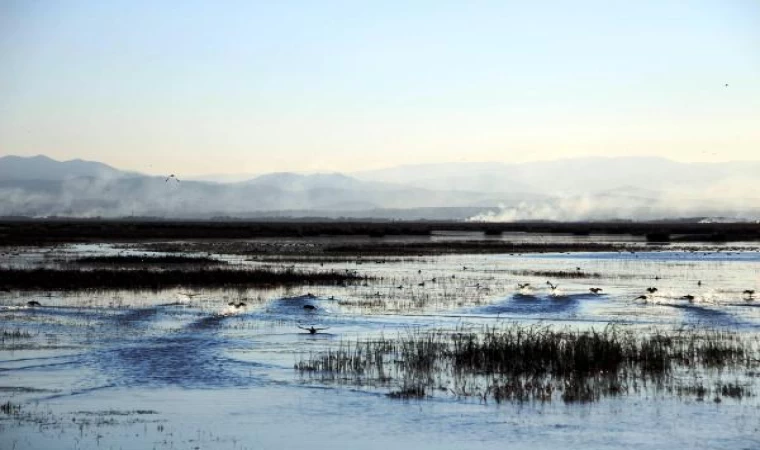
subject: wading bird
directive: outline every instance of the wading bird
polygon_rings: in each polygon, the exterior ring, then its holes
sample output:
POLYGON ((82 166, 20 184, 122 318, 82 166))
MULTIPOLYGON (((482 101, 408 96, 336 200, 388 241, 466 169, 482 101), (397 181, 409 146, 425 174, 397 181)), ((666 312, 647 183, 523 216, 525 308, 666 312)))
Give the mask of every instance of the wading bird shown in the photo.
POLYGON ((589 288, 589 291, 593 293, 598 295, 599 293, 603 291, 603 289, 601 288, 595 287, 591 287, 593 288, 589 288))
POLYGON ((298 328, 308 331, 311 334, 316 334, 317 332, 329 329, 329 327, 323 327, 319 328, 312 326, 308 327, 300 326, 302 325, 297 325, 298 328))

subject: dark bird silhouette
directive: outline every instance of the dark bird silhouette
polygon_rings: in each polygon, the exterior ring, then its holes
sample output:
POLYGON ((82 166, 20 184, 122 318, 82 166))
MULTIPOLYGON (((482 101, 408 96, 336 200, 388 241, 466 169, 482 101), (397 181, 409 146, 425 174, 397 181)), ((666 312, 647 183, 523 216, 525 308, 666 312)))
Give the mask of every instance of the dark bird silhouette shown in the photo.
POLYGON ((237 309, 247 306, 248 305, 244 302, 240 301, 241 302, 229 302, 228 305, 231 306, 232 306, 237 309))
POLYGON ((300 326, 302 325, 297 325, 298 328, 308 331, 311 334, 316 334, 317 332, 329 329, 329 327, 322 327, 318 328, 313 326, 308 327, 300 326))
POLYGON ((633 300, 643 300, 648 301, 648 297, 645 295, 641 295, 637 297, 633 300))
POLYGON ((692 294, 688 294, 684 296, 681 298, 690 301, 688 302, 693 302, 695 300, 695 296, 691 295, 692 294))
POLYGON ((425 286, 425 282, 424 281, 418 284, 419 287, 423 287, 425 286))
POLYGON ((517 285, 518 289, 522 290, 527 288, 530 287, 530 283, 518 283, 517 285))
POLYGON ((595 287, 591 287, 593 288, 589 288, 589 291, 595 294, 598 294, 604 290, 601 288, 595 287))
POLYGON ((659 290, 655 287, 650 287, 645 290, 649 293, 652 294, 653 294, 659 290))
POLYGON ((743 295, 747 295, 747 300, 752 300, 755 292, 755 290, 744 290, 743 293, 743 295))
POLYGON ((702 284, 701 280, 699 280, 697 284, 699 286, 703 285, 702 284))
POLYGON ((303 304, 303 309, 306 310, 315 310, 317 309, 316 306, 309 304, 305 304, 304 306, 303 304))
POLYGON ((42 306, 40 302, 33 300, 27 302, 27 306, 32 307, 38 307, 42 306))
POLYGON ((165 184, 166 183, 171 179, 173 179, 177 182, 181 182, 180 181, 174 174, 170 174, 165 180, 165 184))
POLYGON ((547 281, 546 284, 549 285, 552 291, 556 290, 558 286, 553 284, 549 281, 547 281))

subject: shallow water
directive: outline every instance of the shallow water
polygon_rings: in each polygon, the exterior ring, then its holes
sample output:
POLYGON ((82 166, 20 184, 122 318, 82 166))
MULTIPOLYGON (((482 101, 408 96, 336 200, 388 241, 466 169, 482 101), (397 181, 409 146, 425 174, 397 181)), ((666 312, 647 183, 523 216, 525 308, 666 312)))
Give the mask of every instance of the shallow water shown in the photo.
MULTIPOLYGON (((687 252, 645 247, 633 253, 427 256, 401 262, 297 263, 298 268, 351 270, 373 277, 366 285, 257 289, 74 293, 50 292, 0 293, 1 328, 29 332, 30 338, 4 339, 0 348, 0 397, 22 406, 18 415, 0 414, 0 448, 290 448, 306 445, 312 448, 503 448, 506 442, 510 448, 758 448, 760 444, 760 392, 740 400, 725 398, 719 403, 652 392, 603 399, 592 404, 534 403, 497 405, 440 393, 427 400, 405 402, 386 398, 387 389, 340 383, 323 383, 300 376, 292 367, 301 358, 345 342, 370 336, 394 337, 414 330, 493 325, 514 321, 572 327, 603 327, 612 322, 631 327, 676 327, 685 325, 726 328, 750 335, 760 333, 760 307, 741 292, 760 288, 760 251, 748 243, 739 251, 716 251, 715 246, 693 246, 687 252), (330 327, 314 336, 298 328, 298 324, 330 327), (645 300, 635 300, 649 287, 659 290, 645 300), (536 272, 564 272, 562 277, 550 277, 536 272), (517 290, 517 283, 530 283, 533 289, 517 290), (38 300, 43 307, 25 307, 29 300, 38 300), (600 296, 589 292, 590 286, 603 288, 600 296), (247 305, 237 308, 228 304, 241 301, 247 305), (546 281, 560 285, 552 292, 546 281)), ((1 262, 33 266, 55 264, 78 255, 110 254, 123 250, 107 245, 25 249, 1 262)), ((235 264, 258 265, 239 256, 219 255, 235 264)))

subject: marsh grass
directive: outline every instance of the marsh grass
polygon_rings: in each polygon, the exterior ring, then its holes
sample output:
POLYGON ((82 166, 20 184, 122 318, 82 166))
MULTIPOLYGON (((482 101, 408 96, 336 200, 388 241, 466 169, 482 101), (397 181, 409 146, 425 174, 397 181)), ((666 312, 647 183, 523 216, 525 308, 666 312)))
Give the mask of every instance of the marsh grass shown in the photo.
POLYGON ((561 278, 576 279, 591 278, 598 279, 602 278, 602 274, 596 272, 572 271, 562 271, 540 270, 517 270, 511 271, 514 275, 523 276, 531 276, 551 278, 561 278))
POLYGON ((3 329, 0 335, 0 340, 28 339, 34 337, 31 333, 25 330, 18 329, 10 330, 3 329))
MULTIPOLYGON (((410 331, 396 339, 383 338, 341 343, 338 348, 311 355, 295 363, 295 369, 304 376, 324 382, 352 382, 359 385, 381 385, 391 387, 391 398, 405 398, 402 394, 412 387, 426 393, 438 386, 454 386, 447 389, 455 395, 479 397, 484 401, 549 401, 557 397, 567 403, 595 401, 603 397, 626 394, 646 386, 672 392, 680 385, 675 373, 708 374, 714 371, 729 373, 758 366, 758 339, 726 331, 689 329, 641 332, 614 326, 583 331, 513 324, 505 327, 487 327, 479 331, 460 329, 453 331, 410 331)), ((717 395, 740 398, 750 392, 748 387, 735 384, 714 390, 717 395)), ((685 388, 678 393, 699 393, 685 388)))
POLYGON ((16 415, 20 412, 21 408, 21 406, 17 404, 11 403, 10 401, 6 401, 5 403, 0 404, 0 412, 1 412, 7 415, 16 415))
POLYGON ((4 287, 22 290, 58 290, 115 289, 145 289, 158 290, 179 287, 223 287, 258 286, 320 285, 347 284, 366 279, 352 272, 328 271, 315 271, 307 272, 290 269, 270 269, 266 268, 246 269, 230 269, 154 270, 140 269, 130 270, 96 269, 90 270, 14 269, 2 268, 0 272, 4 287))
POLYGON ((197 266, 224 265, 228 262, 208 257, 176 255, 149 256, 145 255, 111 255, 109 256, 95 256, 78 258, 70 261, 75 264, 89 265, 124 266, 155 265, 192 265, 197 266))

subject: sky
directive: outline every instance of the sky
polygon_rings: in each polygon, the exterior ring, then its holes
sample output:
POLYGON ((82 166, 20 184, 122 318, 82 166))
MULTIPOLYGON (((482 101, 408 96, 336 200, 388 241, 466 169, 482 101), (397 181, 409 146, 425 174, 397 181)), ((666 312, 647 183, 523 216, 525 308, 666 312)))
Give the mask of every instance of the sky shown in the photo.
POLYGON ((661 156, 685 162, 760 160, 760 0, 625 1, 344 1, 110 1, 0 0, 0 155, 45 155, 62 160, 80 158, 147 173, 227 174, 281 171, 355 171, 409 164, 470 161, 520 162, 590 156, 661 156))

